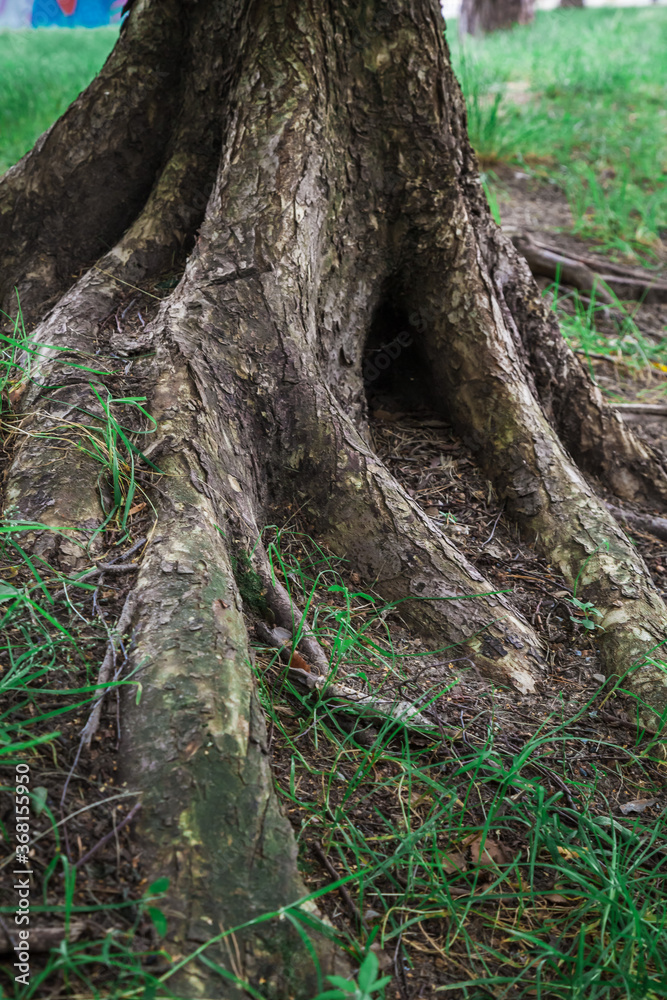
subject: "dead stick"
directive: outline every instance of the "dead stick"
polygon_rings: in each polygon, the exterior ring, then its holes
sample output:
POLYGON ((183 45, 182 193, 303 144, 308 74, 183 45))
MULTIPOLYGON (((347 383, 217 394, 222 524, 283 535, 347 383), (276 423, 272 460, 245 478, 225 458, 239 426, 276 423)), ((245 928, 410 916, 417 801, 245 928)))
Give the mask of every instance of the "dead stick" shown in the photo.
POLYGON ((301 663, 301 658, 296 658, 290 633, 282 628, 269 628, 263 621, 256 624, 256 633, 263 643, 280 651, 281 658, 287 663, 289 678, 305 686, 309 691, 318 690, 323 697, 339 699, 344 702, 344 710, 369 717, 380 719, 384 722, 395 721, 405 726, 432 731, 435 727, 412 703, 404 700, 396 701, 374 695, 368 695, 344 684, 335 683, 310 671, 309 665, 305 662, 303 667, 294 663, 301 663))
MULTIPOLYGON (((98 674, 97 685, 106 685, 111 675, 111 671, 115 661, 116 649, 116 643, 131 620, 134 607, 134 592, 130 591, 124 605, 114 633, 108 641, 106 653, 98 674)), ((63 808, 70 781, 79 761, 84 745, 89 747, 92 740, 98 729, 100 720, 102 703, 108 689, 104 686, 97 696, 87 722, 82 732, 78 749, 73 763, 66 779, 60 802, 61 808, 63 808)))
POLYGON ((662 416, 667 416, 667 405, 662 404, 636 403, 611 403, 613 407, 622 413, 662 416))
MULTIPOLYGON (((116 648, 125 630, 130 623, 134 608, 134 592, 130 591, 124 605, 120 616, 109 641, 106 654, 98 674, 97 685, 104 685, 108 683, 115 660, 116 648)), ((107 692, 107 688, 103 688, 97 696, 88 720, 82 732, 82 743, 89 747, 94 736, 99 726, 102 702, 107 692)))
POLYGON ((595 292, 596 300, 614 306, 618 299, 630 299, 653 303, 667 301, 667 284, 642 277, 638 275, 589 258, 567 253, 532 240, 528 234, 518 234, 512 237, 513 243, 526 260, 533 274, 555 279, 558 275, 563 283, 586 293, 595 292))
POLYGON ((95 845, 81 858, 75 863, 74 867, 77 868, 84 864, 113 837, 125 826, 132 820, 141 807, 142 803, 138 801, 127 816, 95 845))
MULTIPOLYGON (((313 851, 327 871, 335 881, 339 881, 341 877, 333 864, 323 850, 322 846, 315 840, 311 845, 313 851)), ((339 885, 337 888, 341 895, 350 914, 362 927, 366 927, 365 920, 351 898, 345 885, 339 885)))

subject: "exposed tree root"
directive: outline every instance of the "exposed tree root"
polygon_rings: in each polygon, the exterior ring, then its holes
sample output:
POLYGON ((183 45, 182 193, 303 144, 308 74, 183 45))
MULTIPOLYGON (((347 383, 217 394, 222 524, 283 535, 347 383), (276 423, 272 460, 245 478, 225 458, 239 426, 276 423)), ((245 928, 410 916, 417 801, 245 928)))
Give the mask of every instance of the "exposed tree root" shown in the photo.
POLYGON ((667 504, 667 473, 661 461, 651 448, 639 439, 621 419, 615 407, 608 404, 562 336, 555 317, 541 296, 522 257, 502 234, 486 234, 481 245, 505 321, 524 351, 537 397, 546 416, 556 430, 561 440, 583 470, 598 477, 619 497, 625 499, 644 498, 667 504))
MULTIPOLYGON (((324 538, 333 551, 343 554, 364 579, 369 580, 386 600, 398 602, 401 615, 440 645, 443 640, 449 645, 460 644, 463 652, 472 656, 482 673, 502 684, 510 683, 521 691, 532 691, 542 674, 539 638, 531 628, 460 553, 402 489, 368 447, 329 393, 317 399, 315 392, 311 400, 315 407, 298 428, 294 448, 310 436, 307 428, 318 425, 320 448, 311 450, 301 471, 309 484, 304 505, 315 526, 317 536, 324 538)), ((306 401, 302 396, 298 405, 304 410, 306 401)))
POLYGON ((627 414, 643 416, 667 416, 667 406, 662 404, 636 403, 618 403, 613 406, 622 416, 627 414))
POLYGON ((39 139, 35 148, 4 176, 0 189, 0 307, 11 313, 15 307, 14 286, 19 287, 24 315, 31 321, 72 283, 72 275, 98 257, 105 246, 113 246, 127 226, 132 223, 150 191, 178 108, 178 89, 182 51, 178 0, 148 0, 127 26, 101 73, 55 125, 39 139))
MULTIPOLYGON (((71 428, 62 426, 64 422, 41 411, 25 417, 17 437, 19 443, 9 469, 4 502, 14 520, 41 524, 57 530, 41 532, 35 543, 35 550, 50 561, 58 552, 64 568, 74 571, 90 565, 90 555, 85 550, 85 542, 94 535, 105 517, 94 485, 100 474, 100 468, 92 457, 73 446, 71 428)), ((99 543, 90 550, 91 554, 99 551, 99 543)))
MULTIPOLYGON (((144 792, 139 831, 146 849, 143 861, 154 876, 167 874, 171 879, 168 908, 174 943, 182 952, 215 935, 307 895, 296 871, 295 848, 290 826, 278 809, 267 755, 264 721, 255 696, 239 599, 224 543, 216 527, 216 515, 209 500, 194 488, 182 460, 167 461, 172 504, 161 502, 159 512, 162 538, 150 547, 141 567, 135 593, 136 615, 132 658, 142 699, 125 698, 122 769, 129 785, 144 792)), ((263 924, 237 934, 243 966, 240 972, 253 982, 266 981, 268 994, 279 998, 291 993, 296 982, 302 992, 317 989, 311 962, 290 922, 263 924), (280 948, 292 955, 288 966, 282 961, 280 948)), ((211 995, 211 977, 184 970, 180 988, 184 995, 211 995)), ((319 946, 324 967, 333 957, 323 940, 319 946)), ((224 947, 212 948, 210 956, 226 964, 224 947)))
POLYGON ((255 561, 259 564, 258 574, 264 586, 267 604, 276 623, 292 635, 298 633, 298 646, 306 659, 309 669, 314 669, 322 678, 329 674, 329 659, 321 646, 317 641, 303 616, 299 611, 286 589, 276 576, 275 569, 270 566, 265 550, 260 544, 256 549, 255 561))
POLYGON ((643 724, 657 725, 652 709, 661 717, 667 698, 667 674, 662 667, 645 662, 645 655, 667 639, 667 610, 642 560, 566 454, 533 394, 520 355, 495 299, 493 285, 475 251, 462 253, 458 268, 450 272, 444 286, 439 259, 431 260, 431 278, 414 285, 410 308, 426 310, 431 323, 426 332, 426 351, 446 412, 474 450, 483 469, 507 501, 509 511, 549 560, 555 563, 581 599, 592 602, 601 613, 600 648, 608 674, 624 675, 634 667, 627 684, 645 703, 642 713, 643 724), (453 311, 449 302, 458 302, 453 311))
POLYGON ((663 518, 640 514, 620 508, 612 504, 607 504, 607 508, 612 513, 616 520, 627 523, 631 530, 633 526, 640 531, 649 533, 663 540, 667 540, 667 518, 663 518))

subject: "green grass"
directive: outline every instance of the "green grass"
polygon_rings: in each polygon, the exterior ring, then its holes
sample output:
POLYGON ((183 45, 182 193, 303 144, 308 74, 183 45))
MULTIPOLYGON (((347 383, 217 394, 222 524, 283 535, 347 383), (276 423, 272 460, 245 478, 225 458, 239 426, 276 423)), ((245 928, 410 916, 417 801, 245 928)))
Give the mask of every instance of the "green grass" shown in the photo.
MULTIPOLYGON (((336 982, 322 995, 376 997, 384 993, 373 947, 410 965, 425 950, 438 961, 438 988, 465 1000, 479 998, 479 981, 495 1000, 654 1000, 667 995, 667 816, 623 818, 604 797, 598 765, 590 764, 588 777, 572 777, 571 761, 595 753, 614 757, 627 785, 637 781, 636 798, 650 794, 657 777, 651 746, 628 734, 624 745, 592 737, 595 705, 581 705, 574 717, 558 707, 519 747, 508 742, 496 719, 494 697, 481 701, 477 715, 433 733, 411 731, 391 718, 365 717, 324 693, 308 696, 292 685, 272 651, 258 650, 258 684, 274 741, 285 764, 279 793, 300 822, 301 863, 313 897, 340 902, 343 883, 364 920, 337 924, 337 935, 354 963, 365 965, 355 987, 336 982), (316 838, 341 875, 334 881, 314 863, 308 846, 316 838)), ((571 198, 581 230, 617 248, 650 248, 665 219, 665 194, 657 185, 664 103, 657 65, 665 50, 665 11, 648 8, 637 11, 580 11, 539 16, 534 26, 473 43, 463 67, 475 144, 486 159, 524 161, 556 178, 571 198), (508 82, 528 80, 528 103, 517 103, 508 82)), ((0 695, 0 756, 3 762, 31 759, 36 777, 57 746, 64 719, 88 706, 95 694, 97 629, 82 623, 91 587, 28 555, 30 529, 6 513, 0 534, 0 695)), ((397 609, 346 585, 341 566, 307 540, 278 532, 270 549, 277 572, 300 607, 308 607, 314 630, 331 656, 333 677, 355 682, 368 694, 413 696, 404 667, 407 650, 394 648, 388 622, 397 609)), ((100 917, 116 909, 124 920, 98 940, 63 944, 46 958, 21 1000, 58 988, 91 996, 168 997, 176 966, 156 974, 144 962, 160 955, 138 951, 135 936, 141 921, 152 920, 159 937, 165 931, 157 885, 124 904, 76 904, 76 875, 58 849, 58 818, 52 814, 55 850, 39 883, 60 882, 63 902, 35 905, 68 922, 84 911, 100 917)), ((90 79, 113 43, 114 30, 34 33, 0 36, 0 167, 16 160, 90 79)), ((69 428, 69 445, 85 447, 99 462, 107 516, 125 533, 136 487, 138 417, 146 434, 152 427, 139 397, 113 399, 96 381, 96 398, 83 426, 69 428)), ((574 300, 558 313, 571 345, 588 353, 616 351, 640 364, 663 356, 639 332, 629 316, 620 317, 616 345, 595 332, 596 305, 574 300)), ((11 420, 6 397, 31 377, 20 323, 0 351, 1 419, 11 420)), ((449 698, 448 687, 428 692, 424 702, 442 706, 449 698)), ((206 943, 180 961, 206 962, 206 943)), ((276 915, 294 921, 306 918, 295 909, 276 915)), ((82 358, 86 378, 99 374, 82 358)), ((34 814, 49 816, 37 796, 34 814)))
MULTIPOLYGON (((553 1000, 656 1000, 667 991, 667 824, 664 812, 655 821, 624 820, 604 798, 597 764, 589 765, 588 777, 573 778, 570 760, 590 753, 591 731, 582 731, 596 714, 592 700, 570 716, 561 708, 540 721, 528 739, 515 744, 495 719, 493 697, 480 704, 475 717, 422 736, 391 719, 356 715, 333 697, 305 695, 290 683, 272 650, 257 660, 261 697, 280 751, 281 789, 291 815, 300 815, 302 860, 306 874, 318 878, 308 845, 316 839, 341 875, 365 926, 351 919, 341 939, 358 962, 374 946, 390 956, 398 948, 409 966, 425 952, 440 957, 439 990, 474 1000, 481 979, 490 997, 553 1000)), ((404 667, 406 651, 393 648, 386 618, 397 610, 365 593, 350 592, 339 575, 339 566, 305 539, 278 532, 273 547, 275 565, 300 606, 310 606, 315 631, 330 654, 334 679, 355 677, 368 693, 409 695, 410 685, 404 667)), ((652 746, 616 745, 603 739, 596 745, 601 756, 617 754, 641 785, 652 746)), ((428 692, 418 706, 445 705, 458 676, 453 672, 450 686, 428 692)))
POLYGON ((576 291, 563 291, 555 282, 546 293, 557 316, 562 334, 573 350, 586 356, 621 361, 628 370, 635 373, 648 370, 667 372, 665 361, 667 357, 667 339, 653 340, 643 334, 636 322, 634 313, 641 308, 636 304, 633 311, 617 299, 614 304, 613 312, 603 303, 596 301, 595 294, 584 298, 576 291), (604 331, 599 328, 604 324, 604 331))
POLYGON ((100 70, 118 35, 118 28, 110 27, 95 29, 41 29, 0 33, 0 174, 16 162, 33 146, 36 140, 64 111, 100 70))
POLYGON ((650 251, 667 231, 667 76, 664 71, 667 46, 667 11, 659 6, 630 9, 593 9, 538 12, 534 25, 459 43, 455 21, 447 31, 454 64, 466 95, 471 139, 484 165, 510 161, 556 181, 567 194, 580 234, 598 239, 610 249, 650 251))

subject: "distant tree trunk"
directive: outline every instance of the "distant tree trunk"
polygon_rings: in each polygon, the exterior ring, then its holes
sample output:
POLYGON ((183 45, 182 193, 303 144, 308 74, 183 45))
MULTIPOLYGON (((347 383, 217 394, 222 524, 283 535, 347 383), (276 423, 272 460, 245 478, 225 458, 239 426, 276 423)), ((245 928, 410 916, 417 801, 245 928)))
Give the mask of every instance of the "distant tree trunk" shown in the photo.
POLYGON ((560 0, 559 7, 564 8, 573 7, 580 8, 584 7, 584 0, 560 0))
POLYGON ((459 30, 461 34, 468 34, 477 35, 501 29, 507 29, 516 24, 527 24, 532 22, 534 18, 534 0, 462 0, 459 24, 459 30))
MULTIPOLYGON (((492 220, 467 135, 464 100, 451 68, 437 0, 374 0, 339 4, 315 0, 136 0, 104 70, 32 150, 0 180, 0 303, 16 313, 15 288, 37 353, 23 398, 13 397, 21 432, 3 488, 15 520, 78 529, 81 548, 57 536, 48 557, 63 568, 84 567, 106 530, 117 539, 125 525, 106 520, 101 501, 114 494, 91 455, 75 447, 84 428, 101 426, 100 400, 144 396, 157 431, 143 447, 163 475, 143 482, 157 522, 145 549, 127 611, 133 640, 125 647, 142 695, 123 700, 122 772, 129 786, 144 795, 135 837, 146 876, 170 876, 168 949, 181 956, 225 929, 241 926, 230 950, 218 943, 206 955, 235 970, 265 997, 311 999, 318 989, 312 951, 280 910, 304 896, 293 833, 275 794, 264 718, 255 692, 238 566, 251 566, 280 625, 292 622, 269 571, 260 528, 301 516, 317 539, 344 558, 430 642, 452 644, 493 682, 527 691, 549 682, 540 636, 398 483, 374 453, 364 384, 368 339, 380 315, 387 335, 410 338, 436 410, 465 441, 524 536, 601 615, 595 637, 610 677, 641 663, 625 685, 644 701, 642 719, 654 727, 667 702, 667 676, 646 654, 666 638, 667 611, 642 559, 591 485, 593 476, 612 494, 666 507, 667 477, 656 456, 622 423, 567 345, 524 260, 492 220)), ((169 983, 179 997, 246 997, 208 965, 190 965, 169 983)), ((325 938, 315 945, 326 972, 335 960, 325 938)), ((444 657, 440 679, 430 670, 429 685, 452 684, 444 657)), ((511 4, 513 21, 528 16, 511 4)))

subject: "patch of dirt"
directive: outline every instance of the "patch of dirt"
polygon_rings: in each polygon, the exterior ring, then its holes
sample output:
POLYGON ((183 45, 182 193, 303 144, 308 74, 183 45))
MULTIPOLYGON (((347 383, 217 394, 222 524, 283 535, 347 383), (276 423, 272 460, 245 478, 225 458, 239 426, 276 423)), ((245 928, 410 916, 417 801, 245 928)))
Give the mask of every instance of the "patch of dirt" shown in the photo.
MULTIPOLYGON (((518 167, 506 164, 493 164, 494 187, 503 229, 509 235, 521 232, 529 232, 537 239, 543 238, 548 242, 552 242, 564 251, 596 254, 596 243, 573 232, 576 223, 566 196, 553 179, 544 180, 518 167)), ((667 245, 663 242, 650 249, 659 272, 667 267, 667 245)), ((639 264, 635 257, 629 256, 622 259, 622 263, 635 267, 639 264)), ((611 260, 608 255, 600 254, 601 263, 611 260)))
POLYGON ((529 232, 537 238, 541 236, 552 238, 556 233, 562 241, 558 245, 564 249, 587 249, 586 243, 567 233, 574 227, 574 219, 569 205, 563 193, 555 183, 542 181, 519 168, 498 164, 493 171, 497 180, 494 185, 503 229, 510 236, 516 233, 529 232))

